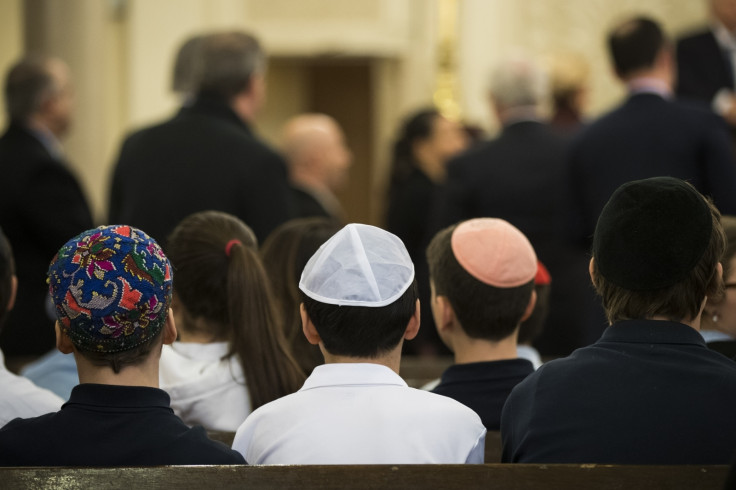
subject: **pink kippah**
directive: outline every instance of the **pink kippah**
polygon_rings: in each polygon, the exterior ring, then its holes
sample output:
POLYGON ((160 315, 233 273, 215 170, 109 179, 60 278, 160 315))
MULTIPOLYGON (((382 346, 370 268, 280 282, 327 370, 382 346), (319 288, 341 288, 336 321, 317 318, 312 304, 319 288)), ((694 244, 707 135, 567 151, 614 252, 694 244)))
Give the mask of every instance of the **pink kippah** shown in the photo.
POLYGON ((463 222, 453 231, 451 239, 451 248, 459 264, 473 277, 486 284, 500 288, 513 288, 528 283, 535 278, 537 271, 537 258, 532 246, 524 234, 505 220, 493 218, 479 218, 463 222))

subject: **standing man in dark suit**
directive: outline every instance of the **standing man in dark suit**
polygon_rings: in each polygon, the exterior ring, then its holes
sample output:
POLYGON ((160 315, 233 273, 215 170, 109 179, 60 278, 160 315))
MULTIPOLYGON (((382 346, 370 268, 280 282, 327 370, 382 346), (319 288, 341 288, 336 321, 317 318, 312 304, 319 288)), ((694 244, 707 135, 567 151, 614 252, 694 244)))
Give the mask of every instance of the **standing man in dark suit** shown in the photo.
POLYGON ((736 4, 733 0, 711 0, 712 23, 710 28, 693 33, 680 39, 677 45, 677 81, 676 92, 678 97, 699 101, 708 105, 717 113, 724 117, 733 130, 736 131, 736 103, 734 71, 736 66, 736 4))
POLYGON ((211 209, 231 213, 245 221, 262 241, 274 227, 289 219, 291 212, 285 163, 279 155, 255 136, 251 126, 265 99, 265 57, 257 40, 248 34, 237 31, 207 35, 198 48, 200 67, 195 100, 169 121, 138 131, 127 138, 123 144, 114 172, 111 191, 109 221, 137 226, 162 243, 180 220, 194 212, 211 209))
POLYGON ((588 246, 601 210, 615 189, 625 182, 658 176, 672 176, 688 181, 702 193, 711 197, 723 214, 736 214, 736 165, 732 156, 727 128, 720 118, 708 111, 673 101, 672 93, 675 71, 672 47, 658 24, 653 20, 641 17, 628 20, 615 27, 609 35, 608 44, 617 76, 626 84, 630 95, 624 103, 589 126, 580 135, 572 148, 572 177, 582 236, 588 246))
POLYGON ((575 249, 571 238, 569 178, 567 172, 567 140, 541 120, 540 108, 547 95, 547 81, 545 73, 531 60, 518 56, 506 60, 493 70, 490 95, 494 110, 503 128, 498 138, 474 148, 449 163, 447 181, 440 198, 439 213, 443 226, 474 217, 495 217, 508 221, 524 233, 532 244, 539 258, 549 269, 552 279, 550 312, 545 328, 537 344, 544 354, 563 355, 586 343, 584 316, 580 315, 581 303, 586 297, 588 285, 584 259, 575 249))
POLYGON ((92 218, 82 190, 64 158, 59 140, 66 135, 72 122, 73 94, 69 69, 65 63, 55 58, 27 57, 15 64, 7 74, 4 90, 9 126, 0 139, 0 225, 9 239, 16 259, 18 283, 17 301, 0 336, 0 347, 7 357, 40 355, 54 347, 53 321, 47 313, 48 290, 45 280, 48 264, 58 249, 68 238, 92 227, 92 218))

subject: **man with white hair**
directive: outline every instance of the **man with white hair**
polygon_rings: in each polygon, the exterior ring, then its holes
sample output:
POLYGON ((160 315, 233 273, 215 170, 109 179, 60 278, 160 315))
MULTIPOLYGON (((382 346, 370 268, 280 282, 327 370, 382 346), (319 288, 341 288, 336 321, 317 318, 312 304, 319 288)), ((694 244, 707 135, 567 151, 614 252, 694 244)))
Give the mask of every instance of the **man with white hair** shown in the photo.
POLYGON ((568 244, 569 186, 567 176, 566 140, 542 120, 542 106, 548 97, 547 77, 538 64, 520 52, 501 61, 492 71, 489 94, 493 109, 503 129, 497 138, 467 152, 449 163, 447 182, 438 203, 441 225, 447 226, 462 220, 481 217, 501 218, 513 224, 529 239, 542 262, 547 266, 554 281, 551 289, 550 312, 545 329, 550 332, 545 343, 544 333, 538 344, 544 354, 564 355, 584 343, 584 323, 577 313, 581 298, 586 296, 587 281, 584 258, 577 256, 568 244))
POLYGON ((337 122, 329 115, 313 113, 295 116, 286 123, 283 132, 283 150, 288 164, 292 198, 296 209, 296 216, 304 218, 314 216, 330 217, 339 220, 343 219, 343 211, 335 193, 345 187, 352 156, 345 143, 344 133, 337 122))

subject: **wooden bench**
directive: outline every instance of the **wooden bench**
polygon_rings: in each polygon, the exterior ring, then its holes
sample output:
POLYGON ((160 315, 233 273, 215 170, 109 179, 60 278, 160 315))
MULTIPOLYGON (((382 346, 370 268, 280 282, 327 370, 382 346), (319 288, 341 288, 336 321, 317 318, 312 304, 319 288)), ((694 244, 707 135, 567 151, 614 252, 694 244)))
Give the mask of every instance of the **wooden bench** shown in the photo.
POLYGON ((221 490, 245 488, 250 490, 273 489, 283 490, 340 489, 460 489, 476 488, 520 490, 540 489, 549 490, 587 489, 604 490, 654 490, 658 489, 679 490, 722 490, 728 470, 728 466, 621 466, 599 465, 515 465, 488 464, 484 465, 345 465, 323 466, 187 466, 111 468, 0 468, 0 488, 5 490, 26 489, 123 489, 127 490, 169 488, 180 490, 210 488, 221 490))

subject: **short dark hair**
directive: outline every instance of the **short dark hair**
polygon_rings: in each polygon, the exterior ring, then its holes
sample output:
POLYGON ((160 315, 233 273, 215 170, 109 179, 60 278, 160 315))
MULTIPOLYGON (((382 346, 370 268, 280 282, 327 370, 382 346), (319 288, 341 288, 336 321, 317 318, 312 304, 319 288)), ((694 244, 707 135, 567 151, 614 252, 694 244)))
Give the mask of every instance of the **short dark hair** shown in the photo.
POLYGON ((657 22, 647 17, 636 17, 616 26, 608 35, 608 46, 615 69, 619 76, 624 77, 637 70, 649 68, 653 66, 658 55, 668 42, 661 28, 657 22))
POLYGON ((253 76, 263 71, 265 63, 265 57, 257 38, 242 32, 226 32, 207 36, 201 43, 201 50, 202 70, 199 82, 199 93, 217 96, 228 101, 241 92, 249 87, 253 76))
POLYGON ((53 90, 55 81, 48 69, 48 59, 40 56, 27 56, 13 65, 6 76, 4 89, 6 108, 9 119, 16 121, 24 121, 40 109, 46 95, 53 90))
POLYGON ((593 283, 602 300, 609 322, 613 323, 624 320, 650 318, 656 316, 662 316, 672 321, 693 320, 699 313, 705 296, 717 302, 723 295, 723 279, 716 271, 717 265, 721 260, 726 249, 726 237, 720 221, 720 213, 709 198, 704 198, 710 210, 712 222, 710 240, 702 256, 698 262, 684 279, 670 286, 654 290, 636 291, 625 289, 610 282, 599 271, 595 257, 593 261, 593 283))
POLYGON ((331 354, 352 357, 377 358, 393 349, 400 343, 410 319, 414 315, 418 296, 417 284, 415 279, 407 290, 396 301, 383 307, 341 306, 319 302, 302 293, 302 301, 308 315, 321 338, 325 349, 331 354))
POLYGON ((439 232, 432 240, 427 249, 427 257, 431 279, 436 295, 446 297, 451 305, 459 322, 467 335, 472 338, 497 341, 512 335, 519 325, 529 303, 534 287, 534 279, 523 285, 511 288, 499 288, 483 283, 468 273, 457 261, 451 247, 452 234, 457 225, 453 225, 439 232))
POLYGON ((15 266, 12 249, 8 239, 0 228, 0 329, 7 313, 7 306, 10 300, 12 293, 12 278, 15 274, 15 266))
POLYGON ((143 343, 131 349, 120 352, 109 353, 90 351, 79 349, 75 351, 96 366, 108 366, 117 374, 124 368, 130 366, 139 365, 146 361, 154 348, 162 349, 162 336, 163 328, 153 336, 143 343))

